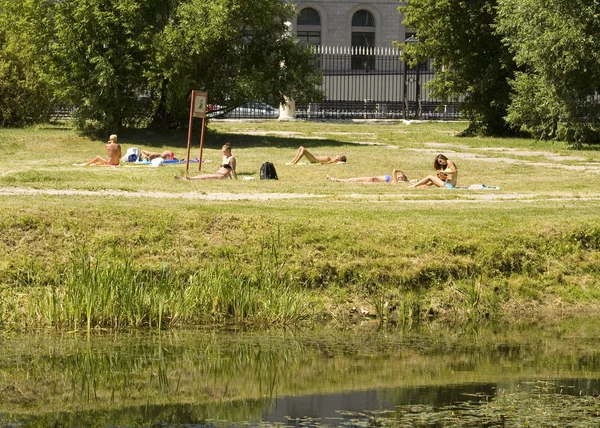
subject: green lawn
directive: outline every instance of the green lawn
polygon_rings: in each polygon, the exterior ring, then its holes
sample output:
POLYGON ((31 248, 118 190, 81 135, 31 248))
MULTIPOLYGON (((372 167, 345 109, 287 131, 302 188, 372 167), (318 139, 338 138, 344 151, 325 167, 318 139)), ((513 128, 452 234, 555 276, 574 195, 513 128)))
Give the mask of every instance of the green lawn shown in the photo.
MULTIPOLYGON (((103 152, 106 137, 90 139, 65 126, 52 125, 21 130, 0 129, 0 145, 5 156, 0 158, 0 252, 0 324, 17 328, 52 325, 62 328, 241 323, 260 325, 334 322, 342 325, 372 318, 403 324, 423 321, 484 322, 489 319, 513 319, 551 313, 595 310, 598 300, 600 229, 598 225, 600 198, 595 181, 600 171, 600 151, 573 151, 558 143, 518 139, 457 137, 465 123, 240 122, 210 121, 205 137, 202 172, 213 172, 219 167, 222 143, 230 140, 241 180, 190 182, 175 180, 172 175, 184 173, 184 166, 73 167, 103 152), (413 180, 432 173, 432 159, 439 153, 444 153, 458 165, 460 186, 483 183, 501 190, 410 189, 406 184, 329 182, 325 176, 344 177, 391 174, 393 168, 401 169, 413 180), (348 156, 348 163, 329 165, 287 165, 301 144, 316 154, 348 156), (258 180, 259 167, 265 160, 275 163, 280 180, 258 180)), ((187 133, 160 135, 145 131, 130 131, 118 134, 123 149, 173 150, 178 158, 186 155, 187 133)), ((199 135, 193 134, 193 157, 198 155, 199 135)))

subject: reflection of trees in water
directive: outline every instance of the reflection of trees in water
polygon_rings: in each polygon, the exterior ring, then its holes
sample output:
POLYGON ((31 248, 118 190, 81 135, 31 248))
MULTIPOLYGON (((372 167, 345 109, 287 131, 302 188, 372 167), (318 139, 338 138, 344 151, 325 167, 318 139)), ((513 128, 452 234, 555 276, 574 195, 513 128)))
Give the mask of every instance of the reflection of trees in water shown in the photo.
POLYGON ((284 408, 302 409, 308 397, 313 397, 313 405, 322 412, 343 410, 344 405, 368 407, 367 393, 374 406, 396 407, 416 403, 434 408, 447 406, 457 402, 477 402, 482 396, 495 397, 494 386, 500 384, 503 391, 511 391, 526 378, 550 377, 558 373, 588 378, 572 381, 572 388, 598 394, 598 386, 589 380, 591 374, 600 372, 600 362, 596 340, 577 340, 577 347, 560 337, 553 340, 541 339, 538 328, 533 335, 501 335, 500 339, 480 333, 477 337, 467 334, 446 337, 419 332, 385 331, 304 333, 229 333, 225 332, 203 333, 170 332, 160 337, 140 333, 125 335, 91 337, 90 341, 76 337, 64 337, 47 341, 13 337, 0 354, 0 367, 7 375, 0 379, 0 413, 18 413, 34 407, 38 415, 63 413, 63 418, 76 418, 75 410, 86 410, 78 417, 89 418, 93 409, 108 409, 111 418, 122 418, 124 424, 137 420, 188 420, 198 423, 211 418, 240 421, 259 420, 284 408), (3 399, 9 390, 22 391, 8 401, 3 399))

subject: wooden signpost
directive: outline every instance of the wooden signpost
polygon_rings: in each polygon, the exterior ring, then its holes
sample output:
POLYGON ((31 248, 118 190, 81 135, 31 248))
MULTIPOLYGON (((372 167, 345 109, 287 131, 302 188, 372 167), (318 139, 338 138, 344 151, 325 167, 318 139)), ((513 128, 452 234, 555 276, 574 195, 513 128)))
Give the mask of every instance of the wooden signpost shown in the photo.
POLYGON ((186 166, 185 172, 187 177, 188 173, 190 156, 191 144, 192 126, 194 117, 202 118, 202 125, 200 141, 200 146, 198 166, 198 171, 201 171, 203 145, 205 125, 205 121, 207 106, 208 93, 192 90, 191 99, 190 113, 187 145, 186 166))

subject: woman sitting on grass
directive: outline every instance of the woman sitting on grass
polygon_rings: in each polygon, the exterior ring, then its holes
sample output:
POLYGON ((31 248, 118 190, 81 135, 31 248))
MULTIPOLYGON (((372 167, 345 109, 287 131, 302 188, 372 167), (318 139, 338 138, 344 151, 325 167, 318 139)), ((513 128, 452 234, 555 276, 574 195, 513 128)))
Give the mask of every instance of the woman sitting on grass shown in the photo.
POLYGON ((407 182, 408 180, 405 174, 401 171, 397 169, 393 169, 391 176, 386 174, 385 175, 377 176, 354 177, 352 178, 338 178, 330 177, 328 174, 327 177, 330 181, 343 182, 358 182, 379 183, 377 182, 390 183, 407 182))
POLYGON ((432 184, 441 187, 452 189, 456 187, 457 179, 457 168, 455 164, 442 154, 439 154, 434 160, 433 167, 437 171, 436 176, 430 175, 410 186, 411 187, 430 187, 432 184))
POLYGON ((222 146, 223 157, 223 161, 221 165, 220 169, 213 174, 202 174, 191 177, 182 176, 175 175, 175 179, 190 180, 219 180, 229 178, 233 178, 237 179, 236 166, 236 161, 235 157, 231 154, 231 147, 229 142, 222 146))

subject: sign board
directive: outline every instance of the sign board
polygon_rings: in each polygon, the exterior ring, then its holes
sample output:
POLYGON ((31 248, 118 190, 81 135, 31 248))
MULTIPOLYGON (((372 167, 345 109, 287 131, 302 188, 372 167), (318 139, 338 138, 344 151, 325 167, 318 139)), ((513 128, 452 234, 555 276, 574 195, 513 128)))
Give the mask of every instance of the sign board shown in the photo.
POLYGON ((200 139, 200 147, 198 167, 198 171, 201 171, 203 146, 205 125, 205 120, 207 107, 208 93, 192 90, 191 97, 190 112, 188 132, 188 136, 186 160, 186 176, 187 178, 189 167, 193 118, 195 117, 202 118, 202 127, 200 139))
POLYGON ((199 92, 193 91, 193 117, 204 118, 206 117, 207 101, 208 96, 207 92, 199 92))

